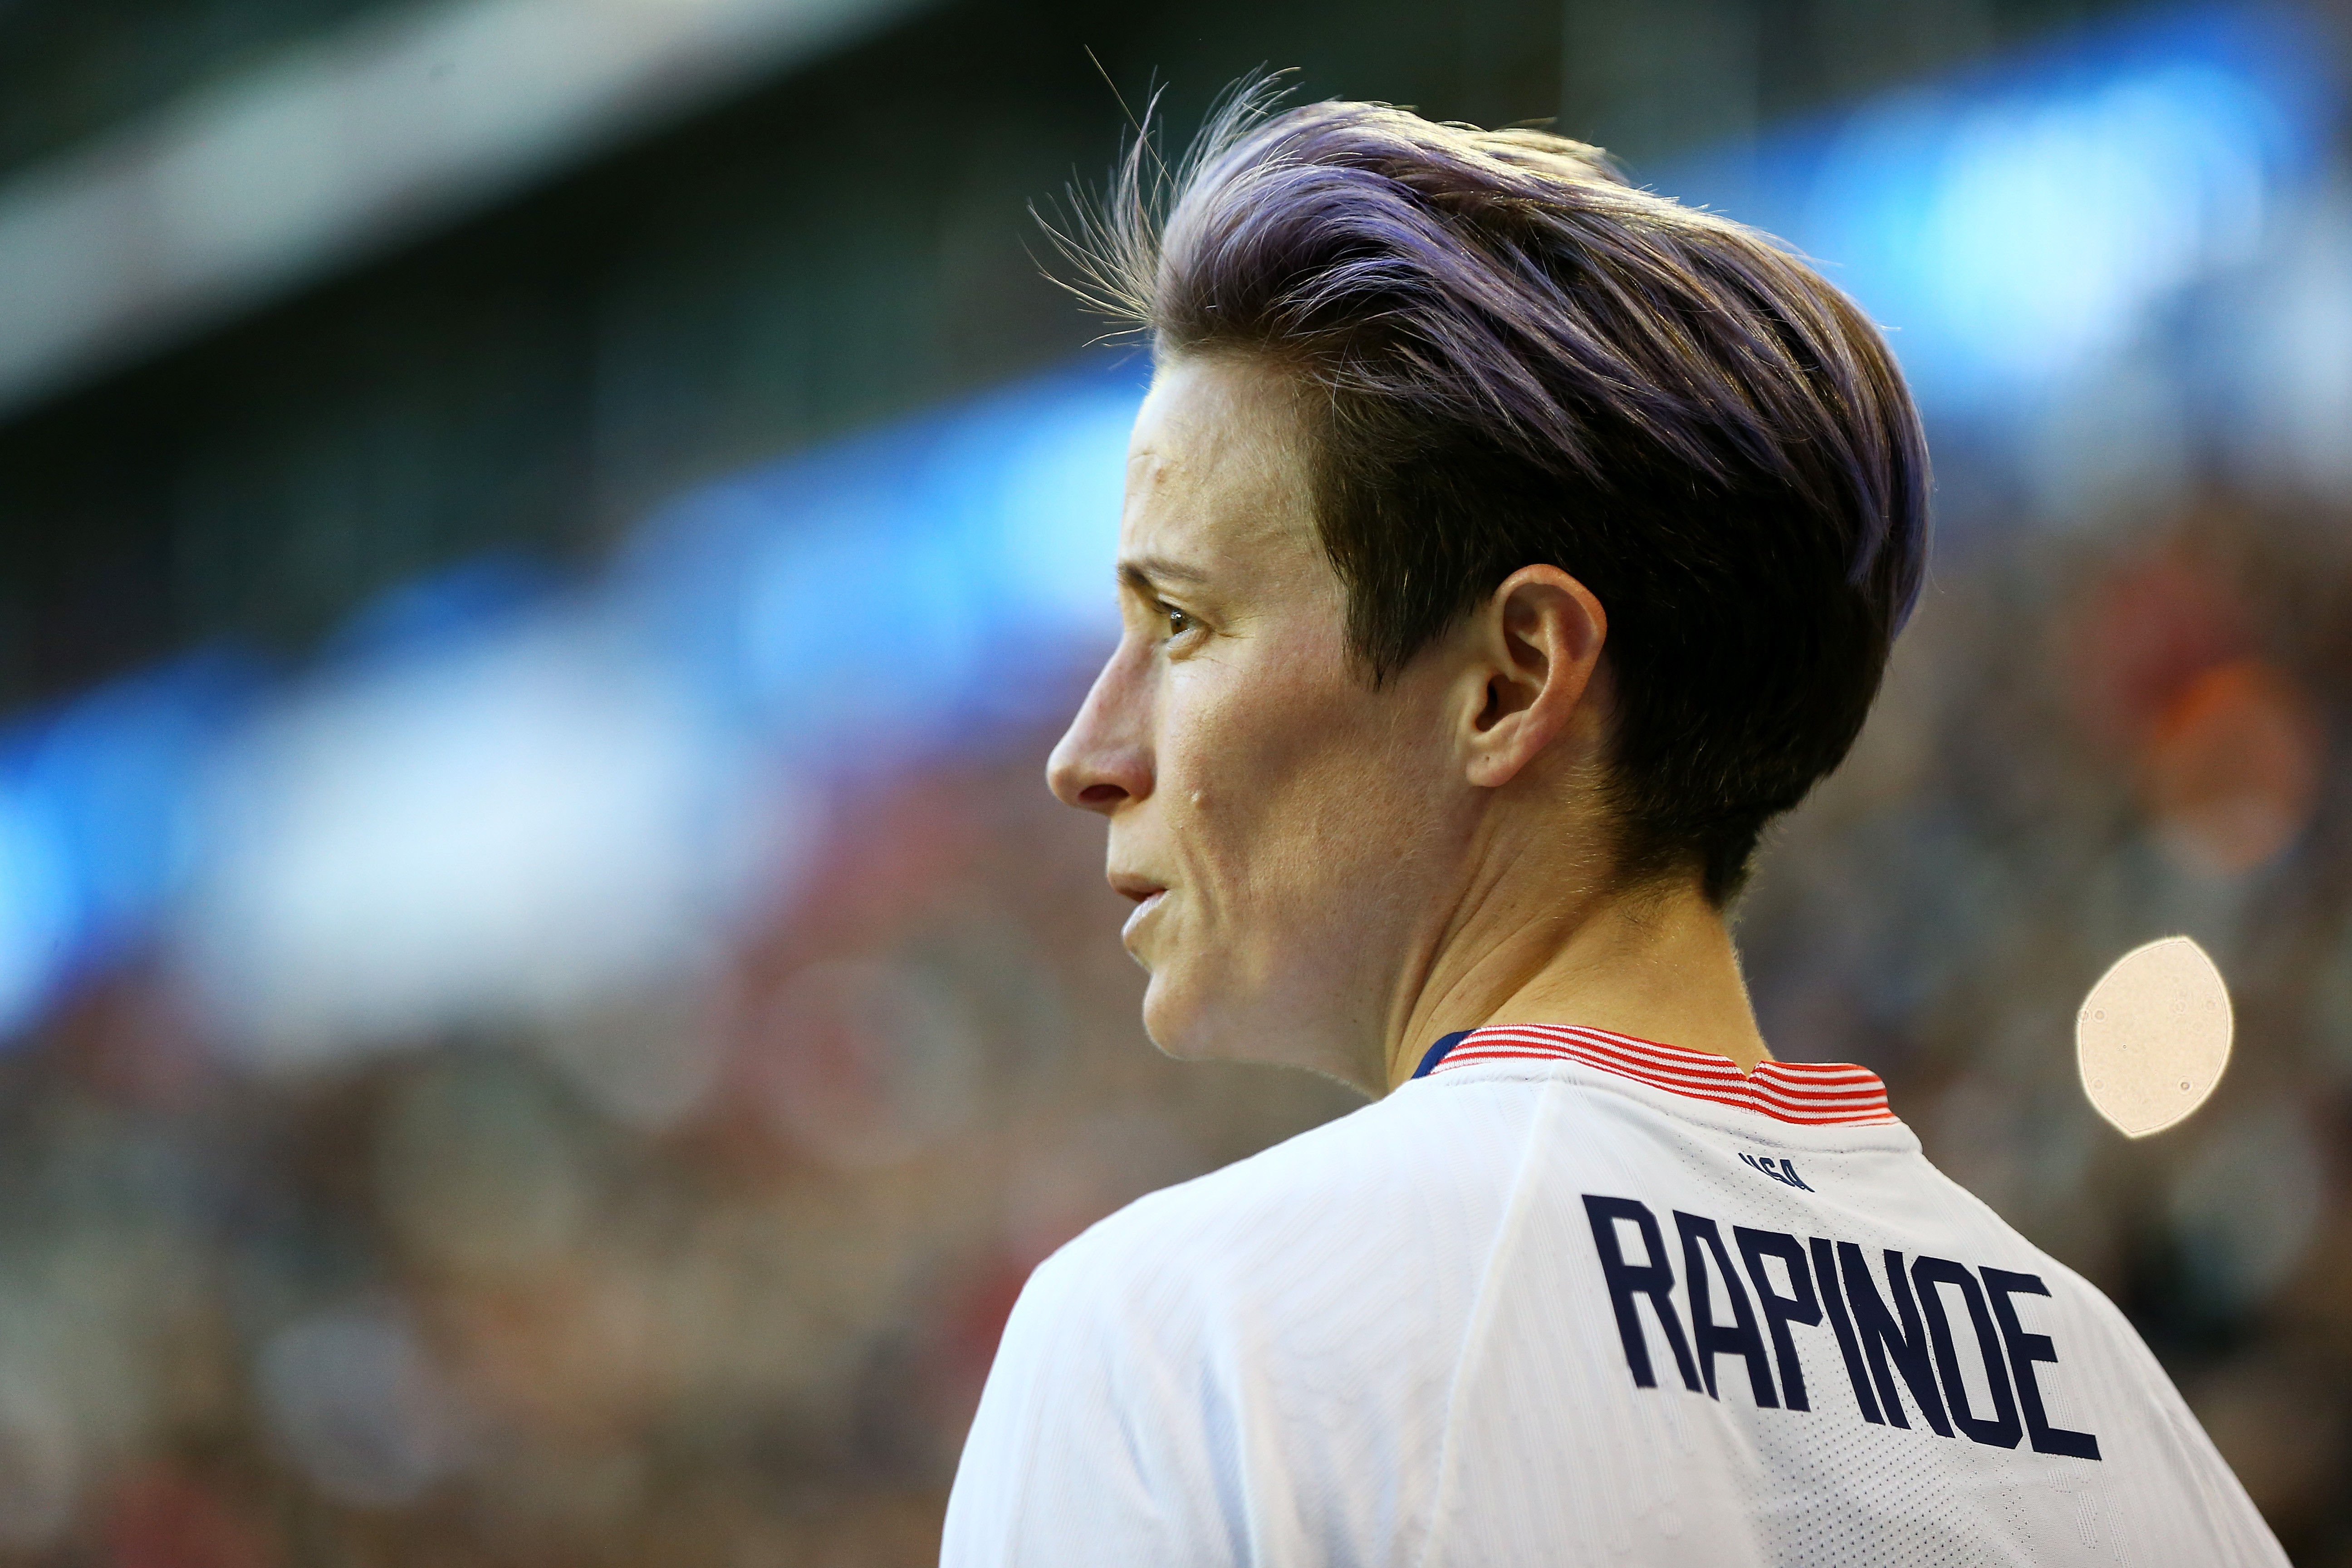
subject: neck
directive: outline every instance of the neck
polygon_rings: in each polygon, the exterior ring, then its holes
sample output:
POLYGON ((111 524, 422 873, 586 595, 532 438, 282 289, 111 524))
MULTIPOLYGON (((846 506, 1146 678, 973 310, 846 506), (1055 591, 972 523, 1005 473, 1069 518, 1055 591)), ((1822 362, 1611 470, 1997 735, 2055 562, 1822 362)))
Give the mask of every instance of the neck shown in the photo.
POLYGON ((1538 895, 1525 910, 1509 908, 1517 900, 1490 900, 1486 910, 1466 917, 1425 967, 1425 981, 1395 1018, 1387 1045, 1387 1084, 1391 1089, 1410 1077, 1429 1046, 1446 1034, 1495 1025, 1548 1023, 1583 1026, 1727 1057, 1745 1074, 1770 1057, 1755 1020, 1726 922, 1693 882, 1632 893, 1592 892, 1567 900, 1538 895))

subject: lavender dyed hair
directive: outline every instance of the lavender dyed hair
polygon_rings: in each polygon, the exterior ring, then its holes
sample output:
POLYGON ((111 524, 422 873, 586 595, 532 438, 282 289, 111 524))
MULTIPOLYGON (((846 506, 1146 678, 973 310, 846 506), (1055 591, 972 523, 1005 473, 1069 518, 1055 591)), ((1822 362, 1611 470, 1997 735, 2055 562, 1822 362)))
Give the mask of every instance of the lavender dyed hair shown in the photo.
POLYGON ((1611 616, 1607 658, 1619 696, 1610 777, 1622 877, 1641 882, 1697 869, 1708 898, 1725 903, 1743 884, 1763 828, 1841 762, 1859 731, 1924 575, 1927 459, 1916 412, 1886 344, 1852 301, 1765 235, 1626 184, 1599 150, 1547 132, 1436 124, 1393 107, 1334 100, 1271 113, 1262 85, 1232 94, 1183 163, 1171 170, 1139 138, 1105 195, 1057 238, 1075 263, 1079 293, 1149 336, 1158 358, 1227 353, 1265 356, 1306 386, 1318 533, 1348 595, 1350 644, 1375 683, 1409 661, 1521 565, 1548 562, 1582 580, 1611 616))

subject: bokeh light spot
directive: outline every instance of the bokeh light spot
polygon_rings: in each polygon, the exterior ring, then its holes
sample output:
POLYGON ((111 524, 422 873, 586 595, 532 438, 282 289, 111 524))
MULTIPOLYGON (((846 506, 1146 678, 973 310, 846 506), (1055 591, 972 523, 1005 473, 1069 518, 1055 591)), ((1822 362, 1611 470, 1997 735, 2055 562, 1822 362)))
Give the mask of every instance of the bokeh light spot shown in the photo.
POLYGON ((2130 1138, 2147 1136, 2182 1121, 2202 1105, 2219 1081, 2230 1057, 2234 1023, 2226 985, 2210 958, 2192 939, 2177 935, 2138 947, 2116 961, 2090 991, 2077 1019, 2078 1066, 2085 1093, 2101 1116, 2130 1138))

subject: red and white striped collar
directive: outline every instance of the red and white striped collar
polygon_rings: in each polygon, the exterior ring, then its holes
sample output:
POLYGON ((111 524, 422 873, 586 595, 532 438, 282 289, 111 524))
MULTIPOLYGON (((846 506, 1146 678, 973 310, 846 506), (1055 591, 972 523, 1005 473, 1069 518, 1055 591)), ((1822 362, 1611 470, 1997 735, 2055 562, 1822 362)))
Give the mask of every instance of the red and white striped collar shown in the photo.
POLYGON ((1745 1076, 1729 1058, 1583 1026, 1532 1024, 1494 1026, 1450 1037, 1433 1048, 1415 1078, 1498 1061, 1523 1060, 1566 1061, 1621 1076, 1652 1088, 1803 1126, 1895 1123, 1882 1079, 1863 1067, 1843 1064, 1767 1061, 1745 1076))

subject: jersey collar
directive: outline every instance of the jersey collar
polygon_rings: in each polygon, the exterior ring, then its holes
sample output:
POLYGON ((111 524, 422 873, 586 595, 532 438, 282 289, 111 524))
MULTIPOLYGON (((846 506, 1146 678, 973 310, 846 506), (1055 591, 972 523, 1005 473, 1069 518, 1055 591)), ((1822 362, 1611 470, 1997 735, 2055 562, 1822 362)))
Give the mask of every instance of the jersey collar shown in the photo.
POLYGON ((1496 1026, 1445 1036, 1432 1047, 1412 1076, 1416 1079, 1489 1062, 1517 1060, 1566 1061, 1632 1079, 1653 1089, 1801 1125, 1855 1125, 1895 1123, 1882 1080, 1864 1067, 1843 1064, 1767 1061, 1745 1075, 1727 1058, 1582 1026, 1536 1024, 1496 1026))

